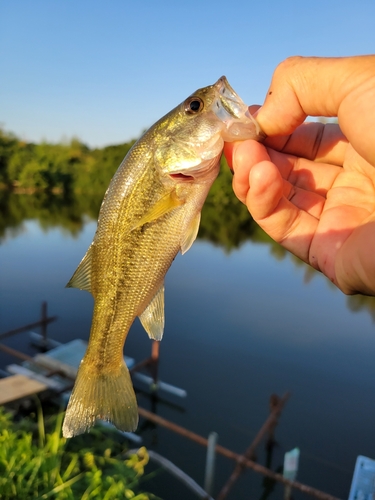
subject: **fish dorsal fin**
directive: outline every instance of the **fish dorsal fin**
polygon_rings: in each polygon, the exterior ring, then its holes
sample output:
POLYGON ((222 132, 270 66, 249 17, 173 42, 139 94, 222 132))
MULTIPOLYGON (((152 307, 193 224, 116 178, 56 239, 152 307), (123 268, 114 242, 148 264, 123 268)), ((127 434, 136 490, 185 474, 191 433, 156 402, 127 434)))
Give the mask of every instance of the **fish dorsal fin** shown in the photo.
POLYGON ((197 213, 197 214, 192 220, 185 235, 183 235, 183 237, 181 241, 181 254, 183 254, 187 252, 190 248, 194 242, 197 236, 199 228, 201 216, 200 212, 197 213))
POLYGON ((69 282, 67 283, 66 287, 72 287, 91 292, 91 265, 93 244, 91 244, 85 255, 77 268, 69 282))
POLYGON ((139 317, 141 323, 151 339, 160 341, 162 339, 164 327, 164 283, 149 304, 143 312, 139 317))
POLYGON ((136 222, 132 228, 132 230, 142 226, 147 223, 151 222, 159 218, 180 206, 185 202, 179 199, 174 189, 156 202, 152 207, 140 220, 136 222))

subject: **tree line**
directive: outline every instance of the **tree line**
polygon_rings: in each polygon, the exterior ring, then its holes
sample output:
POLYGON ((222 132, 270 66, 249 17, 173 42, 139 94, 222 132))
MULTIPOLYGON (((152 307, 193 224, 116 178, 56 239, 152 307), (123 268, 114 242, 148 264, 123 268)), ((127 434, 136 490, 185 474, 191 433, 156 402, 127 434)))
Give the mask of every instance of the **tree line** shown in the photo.
POLYGON ((54 144, 43 142, 38 144, 25 142, 19 139, 14 135, 0 129, 0 187, 28 193, 39 191, 68 194, 84 192, 99 193, 104 192, 114 172, 135 141, 131 141, 120 145, 110 146, 100 149, 92 149, 75 138, 66 143, 54 144))
MULTIPOLYGON (((127 153, 135 142, 134 140, 122 144, 92 149, 75 138, 65 143, 53 144, 46 142, 36 144, 23 141, 15 136, 0 129, 0 236, 5 227, 14 227, 25 218, 39 218, 43 224, 56 224, 58 220, 60 225, 74 233, 82 227, 84 216, 96 219, 102 199, 113 175, 127 153)), ((256 228, 247 210, 235 197, 232 190, 232 175, 223 156, 219 176, 212 187, 203 209, 199 237, 209 240, 229 250, 238 246, 255 232, 256 228)), ((260 240, 264 238, 264 234, 259 233, 260 240)))

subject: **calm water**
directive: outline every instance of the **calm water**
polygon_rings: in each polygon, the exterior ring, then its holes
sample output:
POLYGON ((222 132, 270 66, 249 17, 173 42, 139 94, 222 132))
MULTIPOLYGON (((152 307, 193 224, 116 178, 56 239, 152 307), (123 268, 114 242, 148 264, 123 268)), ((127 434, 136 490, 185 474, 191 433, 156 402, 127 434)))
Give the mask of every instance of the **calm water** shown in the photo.
MULTIPOLYGON (((360 454, 375 458, 375 358, 374 299, 348 298, 335 289, 325 278, 293 260, 290 256, 276 257, 274 247, 249 241, 229 254, 207 242, 198 240, 186 255, 177 257, 166 279, 166 326, 161 348, 160 376, 165 381, 184 388, 189 392, 182 411, 159 402, 157 409, 159 414, 204 435, 216 430, 220 444, 240 453, 246 449, 268 414, 268 401, 271 393, 292 392, 276 430, 278 445, 272 457, 271 468, 276 471, 282 464, 284 452, 297 446, 301 449, 299 480, 344 499, 348 496, 355 459, 360 454)), ((92 298, 87 292, 63 288, 91 242, 96 225, 90 220, 76 236, 58 226, 43 229, 37 220, 28 220, 16 229, 7 230, 0 246, 0 296, 1 332, 38 319, 40 303, 47 299, 50 313, 58 315, 60 319, 49 327, 50 336, 64 342, 78 337, 87 339, 91 322, 92 298)), ((164 430, 147 427, 142 430, 145 443, 166 456, 202 484, 205 459, 204 449, 164 430)), ((282 488, 265 482, 262 476, 247 472, 238 482, 230 497, 234 499, 282 499, 282 488)), ((125 353, 139 360, 149 355, 151 344, 137 319, 130 332, 125 347, 125 353)), ((165 498, 195 499, 166 474, 161 487, 158 480, 153 487, 165 498)), ((228 459, 218 458, 215 493, 219 491, 234 467, 228 459)), ((25 335, 7 341, 8 345, 27 348, 25 335)), ((0 352, 0 364, 14 361, 0 352)), ((260 447, 258 461, 265 464, 266 456, 260 447)), ((139 403, 148 408, 148 401, 141 399, 139 403)), ((308 498, 297 492, 293 498, 308 498)))

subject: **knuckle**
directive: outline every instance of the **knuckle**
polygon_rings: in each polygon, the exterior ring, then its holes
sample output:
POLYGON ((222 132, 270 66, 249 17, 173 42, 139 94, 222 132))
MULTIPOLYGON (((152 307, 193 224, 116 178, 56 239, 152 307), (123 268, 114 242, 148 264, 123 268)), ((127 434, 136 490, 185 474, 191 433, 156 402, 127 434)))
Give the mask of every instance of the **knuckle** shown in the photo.
POLYGON ((298 65, 300 64, 302 59, 305 59, 301 56, 290 56, 279 63, 277 67, 276 66, 275 74, 279 74, 291 71, 292 70, 298 65))

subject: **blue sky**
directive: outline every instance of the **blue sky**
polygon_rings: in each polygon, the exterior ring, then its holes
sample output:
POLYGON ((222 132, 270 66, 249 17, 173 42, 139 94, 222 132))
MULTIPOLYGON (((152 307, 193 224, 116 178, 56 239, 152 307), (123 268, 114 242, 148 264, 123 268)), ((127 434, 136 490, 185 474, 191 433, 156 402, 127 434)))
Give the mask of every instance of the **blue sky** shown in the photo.
POLYGON ((123 0, 102 1, 90 0, 2 0, 0 7, 0 125, 28 141, 46 140, 55 142, 76 136, 92 147, 118 143, 134 138, 196 89, 215 82, 223 73, 247 104, 262 103, 275 66, 289 55, 342 56, 375 52, 375 1, 367 0, 261 1, 257 2, 249 0, 215 1, 138 0, 134 2, 123 0))

